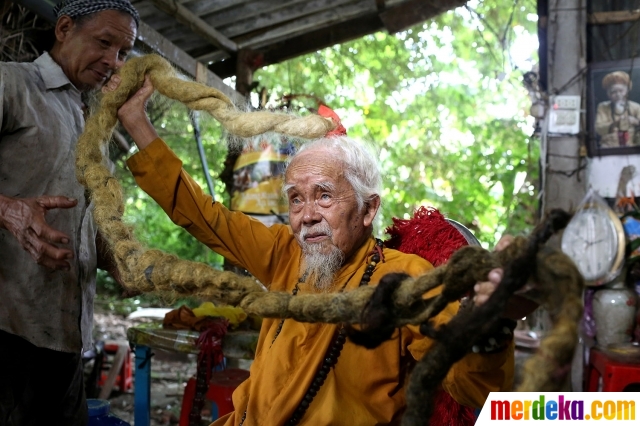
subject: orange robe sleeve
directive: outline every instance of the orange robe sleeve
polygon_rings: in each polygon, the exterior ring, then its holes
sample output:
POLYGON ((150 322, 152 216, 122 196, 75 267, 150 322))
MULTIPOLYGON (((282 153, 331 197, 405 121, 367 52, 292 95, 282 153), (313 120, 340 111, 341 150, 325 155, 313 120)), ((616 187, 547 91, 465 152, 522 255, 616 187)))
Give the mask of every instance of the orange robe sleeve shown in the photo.
POLYGON ((199 185, 183 170, 181 160, 173 153, 161 139, 156 139, 148 146, 131 157, 127 163, 140 187, 158 203, 174 223, 182 227, 204 244, 223 256, 233 264, 244 268, 263 283, 271 283, 274 278, 274 267, 282 257, 287 255, 287 244, 293 237, 289 227, 282 225, 265 226, 260 222, 242 213, 229 211, 220 203, 214 201, 211 196, 203 192, 199 185), (256 244, 240 244, 244 240, 256 242, 256 244))

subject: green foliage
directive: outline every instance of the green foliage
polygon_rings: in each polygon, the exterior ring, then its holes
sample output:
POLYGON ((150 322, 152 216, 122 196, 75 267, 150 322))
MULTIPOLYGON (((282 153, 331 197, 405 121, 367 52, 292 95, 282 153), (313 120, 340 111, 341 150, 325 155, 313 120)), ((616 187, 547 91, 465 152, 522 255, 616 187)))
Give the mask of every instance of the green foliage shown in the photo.
MULTIPOLYGON (((531 131, 527 122, 527 94, 520 82, 524 71, 516 68, 511 57, 513 42, 536 33, 535 3, 488 0, 446 13, 434 20, 395 35, 381 32, 257 71, 254 78, 272 92, 271 102, 277 104, 279 94, 312 94, 337 110, 352 137, 368 140, 380 154, 384 173, 383 205, 377 224, 380 235, 393 217, 406 217, 419 205, 435 205, 446 215, 468 225, 484 243, 491 247, 504 232, 517 233, 528 232, 536 220, 536 190, 538 167, 538 149, 528 135, 531 131)), ((316 107, 305 100, 303 107, 316 107)))

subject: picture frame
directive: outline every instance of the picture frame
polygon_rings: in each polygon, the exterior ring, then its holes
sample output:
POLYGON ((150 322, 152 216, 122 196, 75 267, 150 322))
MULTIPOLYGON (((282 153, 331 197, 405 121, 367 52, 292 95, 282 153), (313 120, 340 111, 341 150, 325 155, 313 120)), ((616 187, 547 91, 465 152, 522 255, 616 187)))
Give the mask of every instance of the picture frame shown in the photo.
POLYGON ((590 157, 610 155, 619 155, 640 154, 640 59, 592 63, 589 67, 587 76, 588 84, 588 100, 587 104, 588 122, 589 127, 587 149, 590 157))

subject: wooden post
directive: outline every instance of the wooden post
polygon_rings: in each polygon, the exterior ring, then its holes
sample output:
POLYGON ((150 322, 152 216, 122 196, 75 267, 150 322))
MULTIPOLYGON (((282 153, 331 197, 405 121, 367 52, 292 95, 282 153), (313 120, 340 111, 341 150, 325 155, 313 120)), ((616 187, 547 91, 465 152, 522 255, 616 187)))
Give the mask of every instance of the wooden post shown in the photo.
MULTIPOLYGON (((253 82, 253 69, 251 65, 254 54, 251 50, 243 49, 238 52, 236 63, 236 92, 240 93, 245 99, 247 103, 250 102, 250 98, 251 86, 253 82)), ((237 160, 241 153, 239 150, 233 151, 229 150, 224 163, 224 167, 220 175, 220 179, 225 185, 226 191, 228 195, 229 203, 229 209, 231 206, 231 201, 234 189, 233 168, 237 160)), ((230 270, 237 273, 243 273, 245 272, 235 267, 225 260, 224 265, 224 270, 230 270)), ((236 105, 241 108, 245 105, 236 105)))
POLYGON ((256 56, 255 52, 249 49, 241 49, 238 54, 236 64, 236 91, 248 98, 250 96, 251 86, 253 82, 253 70, 252 64, 256 56))
MULTIPOLYGON (((245 98, 246 102, 250 102, 250 94, 253 81, 253 69, 251 64, 256 54, 252 51, 247 49, 243 49, 238 52, 236 63, 236 92, 240 93, 245 98)), ((229 151, 225 160, 224 168, 219 177, 225 185, 230 200, 233 193, 233 168, 241 152, 233 152, 229 151)), ((237 105, 240 107, 244 107, 244 105, 237 105)))

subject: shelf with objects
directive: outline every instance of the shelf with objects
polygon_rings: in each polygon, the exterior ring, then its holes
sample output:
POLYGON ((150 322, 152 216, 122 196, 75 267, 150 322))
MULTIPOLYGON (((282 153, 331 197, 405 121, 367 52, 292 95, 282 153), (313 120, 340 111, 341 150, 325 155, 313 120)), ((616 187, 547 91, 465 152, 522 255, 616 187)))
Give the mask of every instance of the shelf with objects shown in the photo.
POLYGON ((634 202, 628 203, 621 197, 608 201, 598 196, 594 191, 590 191, 577 209, 573 219, 567 227, 562 238, 562 248, 574 261, 583 275, 587 286, 584 295, 585 310, 583 319, 581 336, 582 350, 577 356, 583 356, 578 360, 584 367, 582 391, 624 391, 640 389, 640 351, 637 303, 640 280, 638 270, 640 255, 640 210, 634 202))

